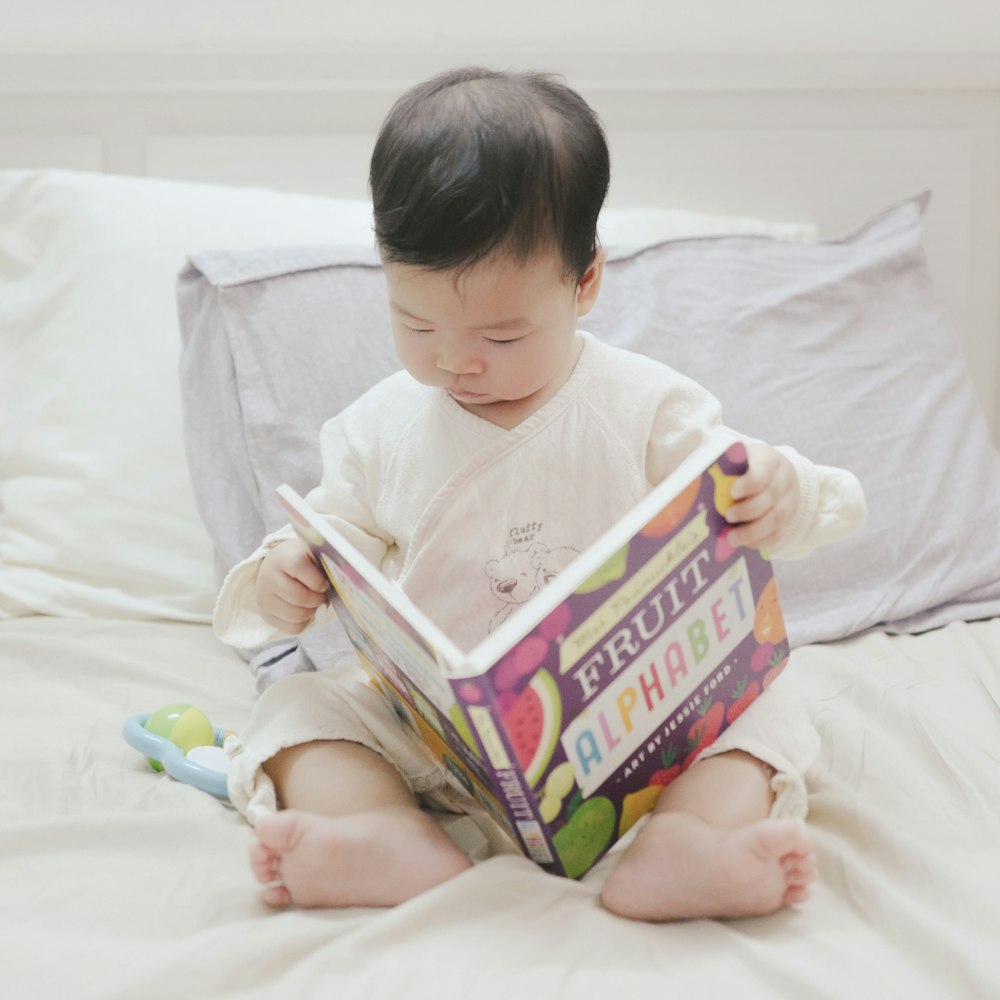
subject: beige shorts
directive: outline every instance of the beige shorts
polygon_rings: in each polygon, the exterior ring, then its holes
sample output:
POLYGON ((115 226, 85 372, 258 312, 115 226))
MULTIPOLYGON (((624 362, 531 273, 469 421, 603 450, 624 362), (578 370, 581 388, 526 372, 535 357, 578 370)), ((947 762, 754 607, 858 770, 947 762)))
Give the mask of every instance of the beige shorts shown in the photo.
POLYGON ((428 805, 448 811, 461 811, 461 797, 447 772, 398 717, 386 699, 372 687, 361 665, 346 665, 333 670, 292 674, 262 692, 241 735, 228 737, 225 748, 230 757, 228 792, 233 805, 253 824, 279 807, 273 784, 261 766, 283 749, 309 742, 343 740, 366 746, 394 765, 412 791, 428 805))
MULTIPOLYGON (((394 765, 410 788, 425 804, 445 811, 462 812, 471 803, 442 766, 400 720, 386 699, 372 688, 360 664, 329 671, 293 674, 263 691, 242 734, 225 742, 231 761, 228 789, 232 802, 251 824, 279 808, 273 784, 261 766, 284 748, 321 740, 344 740, 364 745, 394 765)), ((749 707, 697 760, 739 749, 767 764, 775 797, 771 816, 805 818, 808 799, 803 775, 819 751, 819 738, 800 699, 788 684, 778 683, 749 707)))

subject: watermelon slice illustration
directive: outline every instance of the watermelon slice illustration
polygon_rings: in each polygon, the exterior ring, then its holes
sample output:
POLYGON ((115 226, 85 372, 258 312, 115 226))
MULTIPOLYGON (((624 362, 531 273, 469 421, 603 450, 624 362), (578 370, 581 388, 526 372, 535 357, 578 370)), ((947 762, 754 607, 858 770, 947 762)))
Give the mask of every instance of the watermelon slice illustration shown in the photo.
POLYGON ((518 763, 524 770, 528 782, 533 788, 537 785, 550 761, 557 745, 561 729, 562 715, 561 697, 557 683, 546 669, 540 669, 504 712, 502 716, 504 726, 512 743, 518 763))

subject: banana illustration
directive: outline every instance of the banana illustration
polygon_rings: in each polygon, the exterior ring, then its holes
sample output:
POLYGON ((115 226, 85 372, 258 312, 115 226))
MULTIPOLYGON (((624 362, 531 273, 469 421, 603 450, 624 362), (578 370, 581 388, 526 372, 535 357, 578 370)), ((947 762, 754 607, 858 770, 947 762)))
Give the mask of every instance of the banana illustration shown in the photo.
POLYGON ((714 481, 714 501, 716 508, 720 514, 724 515, 733 502, 731 491, 737 476, 724 474, 717 462, 708 469, 714 481))

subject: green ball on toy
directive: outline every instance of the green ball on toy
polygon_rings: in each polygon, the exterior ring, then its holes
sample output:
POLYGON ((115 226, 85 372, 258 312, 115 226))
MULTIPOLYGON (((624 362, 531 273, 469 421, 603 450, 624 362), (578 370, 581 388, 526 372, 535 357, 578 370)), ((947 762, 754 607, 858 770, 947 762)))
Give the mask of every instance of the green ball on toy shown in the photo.
MULTIPOLYGON (((214 745, 215 739, 214 729, 208 718, 198 709, 188 704, 173 704, 162 708, 151 714, 145 723, 143 728, 174 743, 186 754, 194 748, 214 745)), ((147 758, 154 771, 163 771, 162 763, 151 758, 147 758)))

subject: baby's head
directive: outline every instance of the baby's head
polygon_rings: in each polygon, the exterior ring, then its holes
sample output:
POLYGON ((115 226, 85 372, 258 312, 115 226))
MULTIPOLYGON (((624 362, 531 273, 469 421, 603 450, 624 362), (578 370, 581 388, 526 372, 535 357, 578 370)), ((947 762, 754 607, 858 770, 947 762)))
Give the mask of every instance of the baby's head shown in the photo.
POLYGON ((597 251, 597 218, 606 196, 610 174, 608 149, 601 124, 589 105, 573 90, 549 75, 466 68, 446 72, 412 88, 396 102, 383 124, 372 155, 369 180, 374 210, 376 241, 384 261, 459 273, 499 253, 523 264, 542 253, 557 253, 567 277, 577 283, 591 265, 597 251))

